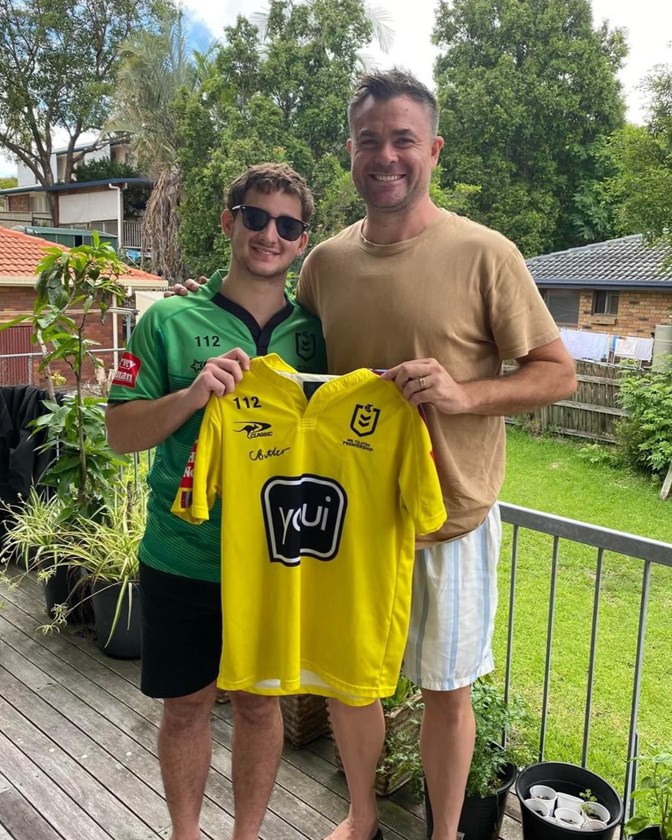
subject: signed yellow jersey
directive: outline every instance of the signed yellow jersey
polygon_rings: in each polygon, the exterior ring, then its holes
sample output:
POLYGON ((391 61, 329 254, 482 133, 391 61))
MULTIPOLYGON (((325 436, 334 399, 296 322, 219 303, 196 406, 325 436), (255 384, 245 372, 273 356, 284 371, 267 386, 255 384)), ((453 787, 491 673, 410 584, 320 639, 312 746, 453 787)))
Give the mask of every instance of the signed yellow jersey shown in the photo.
POLYGON ((325 381, 308 399, 306 378, 274 355, 252 359, 251 367, 231 395, 210 398, 198 438, 172 511, 195 524, 206 520, 218 494, 222 502, 222 577, 223 643, 219 687, 268 694, 317 693, 357 705, 394 693, 408 628, 415 536, 440 529, 446 515, 427 431, 419 412, 404 399, 397 386, 364 369, 325 381))

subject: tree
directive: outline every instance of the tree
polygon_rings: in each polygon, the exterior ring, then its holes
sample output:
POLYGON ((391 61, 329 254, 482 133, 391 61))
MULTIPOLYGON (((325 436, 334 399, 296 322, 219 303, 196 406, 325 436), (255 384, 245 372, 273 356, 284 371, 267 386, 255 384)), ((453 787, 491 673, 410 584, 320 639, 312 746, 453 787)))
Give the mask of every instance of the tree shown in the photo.
POLYGON ((672 248, 672 65, 659 65, 645 80, 642 86, 649 98, 649 123, 644 126, 627 125, 613 136, 609 148, 609 154, 616 171, 606 186, 610 196, 615 203, 618 231, 625 234, 635 232, 644 233, 650 242, 662 244, 667 242, 672 248))
POLYGON ((179 156, 184 176, 180 237, 189 269, 206 274, 229 261, 229 245, 218 229, 227 184, 248 166, 262 160, 287 162, 303 174, 314 187, 318 208, 313 224, 313 242, 361 216, 361 204, 349 182, 345 144, 347 137, 346 111, 354 78, 361 67, 360 50, 374 38, 374 17, 380 29, 381 19, 360 0, 313 0, 301 3, 284 0, 271 0, 266 14, 255 18, 259 25, 241 16, 225 33, 224 43, 199 69, 199 81, 193 95, 182 100, 180 125, 184 144, 179 156))
MULTIPOLYGON (((41 185, 48 188, 55 183, 56 175, 52 170, 53 133, 60 130, 68 136, 63 182, 71 182, 75 164, 88 152, 105 145, 106 140, 99 139, 80 146, 79 141, 84 133, 100 130, 106 118, 119 62, 119 47, 134 29, 152 29, 160 0, 49 0, 48 4, 36 0, 0 0, 0 78, 4 81, 0 90, 0 144, 26 166, 41 185)), ((58 225, 58 207, 55 197, 48 193, 54 224, 58 225)))
POLYGON ((469 199, 469 211, 476 219, 499 229, 517 242, 526 254, 537 254, 609 236, 609 219, 593 186, 604 177, 603 139, 623 123, 624 104, 616 74, 627 51, 621 30, 610 31, 606 24, 594 30, 589 0, 453 0, 440 0, 432 39, 441 49, 435 72, 442 114, 440 130, 446 141, 443 157, 443 187, 453 187, 460 182, 480 187, 469 199))
POLYGON ((4 178, 0 178, 0 189, 9 189, 18 186, 18 179, 15 177, 6 177, 4 178))
POLYGON ((179 141, 176 103, 182 90, 191 91, 196 80, 196 67, 188 55, 182 23, 182 13, 169 6, 161 15, 155 31, 140 31, 132 35, 122 46, 122 63, 117 76, 117 86, 112 113, 107 125, 108 129, 129 134, 139 164, 155 181, 143 219, 143 241, 150 254, 150 268, 172 282, 184 278, 183 258, 178 244, 179 206, 181 187, 181 172, 178 163, 179 141))

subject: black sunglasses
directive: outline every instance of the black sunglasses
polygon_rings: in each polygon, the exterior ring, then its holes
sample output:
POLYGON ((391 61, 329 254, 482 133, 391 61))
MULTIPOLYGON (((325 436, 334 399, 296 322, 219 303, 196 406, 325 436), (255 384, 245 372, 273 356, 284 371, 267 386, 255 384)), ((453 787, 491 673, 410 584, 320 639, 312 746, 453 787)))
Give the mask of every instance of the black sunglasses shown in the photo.
POLYGON ((245 205, 238 205, 231 208, 232 212, 240 211, 244 227, 248 230, 258 232, 264 230, 272 219, 276 222, 276 229, 279 236, 288 241, 295 241, 309 228, 308 224, 301 220, 287 215, 273 216, 265 210, 257 207, 245 205))

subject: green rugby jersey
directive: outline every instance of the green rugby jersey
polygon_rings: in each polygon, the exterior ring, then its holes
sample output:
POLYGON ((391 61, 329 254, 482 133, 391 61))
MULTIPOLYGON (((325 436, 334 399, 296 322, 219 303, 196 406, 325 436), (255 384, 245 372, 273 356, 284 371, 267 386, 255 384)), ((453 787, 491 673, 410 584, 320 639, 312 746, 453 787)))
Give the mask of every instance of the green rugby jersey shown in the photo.
MULTIPOLYGON (((239 346, 252 357, 274 353, 301 372, 325 373, 328 369, 320 321, 290 301, 261 329, 247 311, 211 288, 219 288, 225 272, 219 270, 199 293, 162 299, 153 304, 139 320, 121 357, 109 394, 109 404, 138 399, 156 399, 189 386, 210 358, 239 346)), ((159 570, 215 582, 220 580, 220 538, 221 506, 218 500, 209 522, 196 528, 169 512, 204 414, 202 409, 158 446, 148 480, 150 491, 146 531, 138 553, 142 561, 159 570)))

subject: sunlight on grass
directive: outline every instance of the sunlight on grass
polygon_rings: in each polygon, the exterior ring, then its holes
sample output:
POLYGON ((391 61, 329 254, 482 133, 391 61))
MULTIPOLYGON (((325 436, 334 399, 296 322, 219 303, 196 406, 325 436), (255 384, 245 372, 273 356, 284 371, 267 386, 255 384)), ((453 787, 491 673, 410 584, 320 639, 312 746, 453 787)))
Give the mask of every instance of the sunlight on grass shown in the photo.
MULTIPOLYGON (((552 439, 534 439, 512 428, 508 432, 507 478, 500 497, 503 501, 667 542, 672 542, 672 502, 662 503, 658 497, 659 487, 645 478, 604 466, 592 465, 579 458, 579 444, 552 439)), ((588 765, 622 790, 624 780, 643 566, 642 561, 604 553, 588 765)), ((578 762, 581 758, 597 550, 562 540, 560 544, 554 627, 546 758, 578 762)), ((513 688, 524 696, 539 721, 542 704, 553 538, 521 529, 519 537, 512 675, 513 688)), ((653 742, 669 742, 672 729, 672 674, 668 654, 672 630, 672 568, 654 567, 652 572, 639 723, 640 745, 645 746, 653 742)), ((500 572, 500 605, 495 637, 495 653, 501 678, 505 662, 512 528, 506 525, 500 572)))

